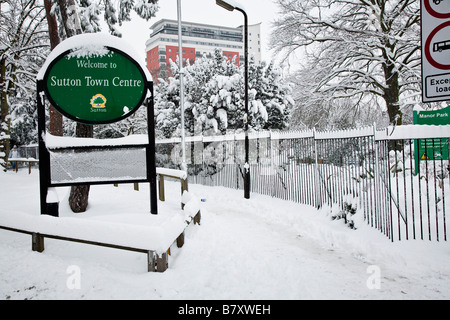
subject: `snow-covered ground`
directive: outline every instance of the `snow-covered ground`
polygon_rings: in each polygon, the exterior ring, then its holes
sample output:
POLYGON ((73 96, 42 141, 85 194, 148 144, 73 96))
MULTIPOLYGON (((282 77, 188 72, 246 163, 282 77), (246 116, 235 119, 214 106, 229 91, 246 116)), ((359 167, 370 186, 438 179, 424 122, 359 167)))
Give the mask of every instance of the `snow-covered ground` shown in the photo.
MULTIPOLYGON (((31 252, 31 236, 0 230, 0 299, 226 299, 423 299, 450 299, 450 242, 406 241, 393 243, 376 230, 359 223, 358 230, 351 230, 341 221, 332 221, 326 211, 253 193, 250 200, 243 199, 243 192, 224 188, 190 185, 190 191, 204 201, 201 206, 202 226, 190 225, 187 230, 184 248, 179 249, 173 246, 166 273, 146 273, 146 254, 45 239, 45 251, 41 253, 31 252)), ((21 170, 17 173, 0 171, 0 214, 19 212, 35 215, 39 213, 38 171, 21 170)), ((134 191, 131 185, 91 187, 90 206, 84 216, 108 214, 121 214, 137 210, 147 210, 149 195, 147 184, 140 184, 140 191, 134 191)), ((58 188, 61 216, 71 216, 67 202, 68 188, 58 188)), ((178 182, 166 182, 167 198, 179 203, 180 187, 178 182)))

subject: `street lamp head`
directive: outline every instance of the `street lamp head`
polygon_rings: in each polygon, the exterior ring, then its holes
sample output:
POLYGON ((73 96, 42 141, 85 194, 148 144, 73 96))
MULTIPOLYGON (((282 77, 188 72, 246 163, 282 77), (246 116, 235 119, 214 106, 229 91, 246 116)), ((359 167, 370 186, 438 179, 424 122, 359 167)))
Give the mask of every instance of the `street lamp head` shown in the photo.
POLYGON ((225 1, 221 0, 216 0, 216 4, 224 8, 229 11, 233 11, 235 8, 234 6, 225 1))

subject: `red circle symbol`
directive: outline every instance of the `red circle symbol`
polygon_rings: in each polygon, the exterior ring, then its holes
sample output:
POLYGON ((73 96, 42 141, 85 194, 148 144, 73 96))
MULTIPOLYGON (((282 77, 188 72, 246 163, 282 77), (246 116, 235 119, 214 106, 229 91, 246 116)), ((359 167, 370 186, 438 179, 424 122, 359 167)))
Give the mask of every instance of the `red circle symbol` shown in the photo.
POLYGON ((430 0, 424 0, 424 5, 426 9, 429 13, 430 14, 435 17, 441 19, 446 19, 450 18, 450 13, 440 13, 434 10, 431 5, 430 2, 430 0))
POLYGON ((431 45, 431 42, 435 35, 441 30, 445 28, 450 26, 450 21, 448 21, 440 25, 431 32, 426 41, 424 51, 425 49, 425 54, 426 58, 430 64, 434 67, 438 69, 445 70, 450 70, 450 65, 446 64, 443 64, 439 63, 432 57, 430 49, 431 45))

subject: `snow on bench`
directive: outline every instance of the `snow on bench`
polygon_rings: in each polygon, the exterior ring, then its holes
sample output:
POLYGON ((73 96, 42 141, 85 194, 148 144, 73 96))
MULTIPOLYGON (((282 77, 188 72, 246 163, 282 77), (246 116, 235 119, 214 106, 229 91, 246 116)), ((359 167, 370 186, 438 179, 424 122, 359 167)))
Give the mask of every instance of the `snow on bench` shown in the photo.
POLYGON ((183 180, 187 179, 187 172, 183 170, 170 169, 157 167, 156 170, 157 174, 162 175, 169 177, 177 178, 181 180, 183 180))
POLYGON ((0 214, 0 228, 32 235, 32 251, 44 252, 44 238, 77 242, 145 253, 148 255, 148 272, 164 272, 168 267, 168 259, 167 254, 172 244, 176 242, 180 249, 184 243, 184 231, 192 220, 196 221, 196 215, 200 214, 200 202, 193 196, 186 192, 185 197, 187 208, 183 211, 174 209, 165 211, 160 215, 142 214, 121 214, 97 216, 86 218, 64 217, 55 217, 44 215, 34 215, 18 212, 0 214))
MULTIPOLYGON (((159 181, 158 185, 159 191, 159 200, 165 202, 165 192, 164 177, 179 179, 181 182, 181 196, 183 197, 184 192, 188 191, 188 187, 187 172, 183 170, 170 169, 157 167, 156 170, 157 174, 159 177, 159 181)), ((181 201, 181 208, 184 209, 186 204, 186 202, 181 201)), ((196 219, 200 219, 200 214, 198 214, 195 221, 199 223, 199 220, 196 219)))

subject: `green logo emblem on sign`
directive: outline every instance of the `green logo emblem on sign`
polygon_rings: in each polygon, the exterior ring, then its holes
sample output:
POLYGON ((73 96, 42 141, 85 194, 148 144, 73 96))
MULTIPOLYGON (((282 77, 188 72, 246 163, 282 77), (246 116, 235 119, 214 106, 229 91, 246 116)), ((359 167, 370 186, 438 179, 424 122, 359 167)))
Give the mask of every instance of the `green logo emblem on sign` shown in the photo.
POLYGON ((96 94, 91 100, 91 102, 90 102, 93 108, 104 108, 106 107, 106 103, 107 101, 105 97, 101 94, 96 94))
POLYGON ((51 103, 56 109, 69 118, 75 121, 87 124, 106 124, 116 122, 133 114, 143 103, 147 93, 147 86, 145 74, 137 62, 132 59, 126 54, 115 48, 104 48, 96 52, 86 52, 82 50, 70 50, 62 54, 52 61, 44 76, 45 91, 51 103))

